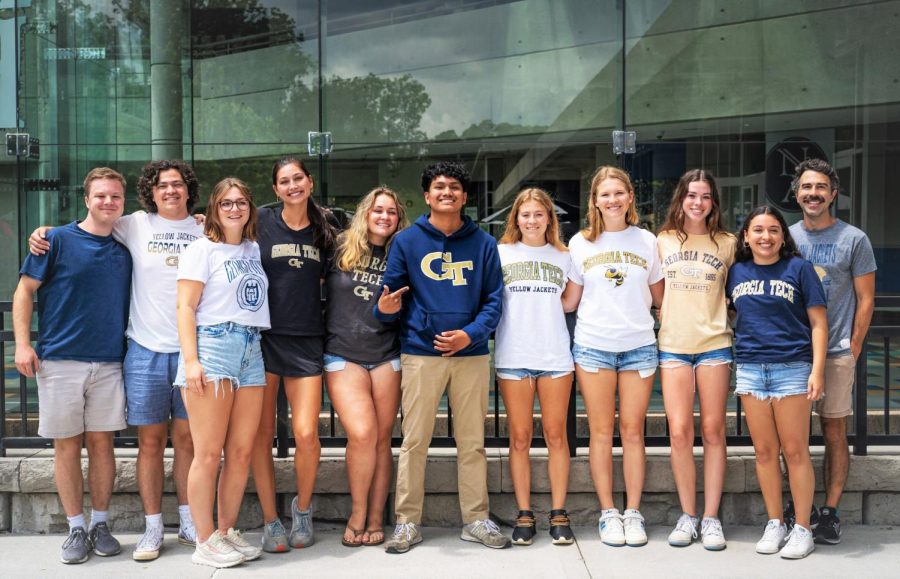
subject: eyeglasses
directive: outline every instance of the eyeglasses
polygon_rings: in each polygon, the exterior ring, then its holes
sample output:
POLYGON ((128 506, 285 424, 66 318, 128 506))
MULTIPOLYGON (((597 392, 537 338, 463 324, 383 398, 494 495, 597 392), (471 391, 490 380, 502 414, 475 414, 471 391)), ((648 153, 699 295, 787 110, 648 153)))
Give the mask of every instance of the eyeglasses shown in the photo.
POLYGON ((225 211, 231 211, 235 207, 241 211, 247 210, 250 204, 246 199, 235 200, 228 200, 226 199, 218 202, 219 208, 225 211))
POLYGON ((174 181, 172 182, 164 182, 158 183, 155 187, 156 190, 163 191, 170 188, 178 190, 186 188, 186 183, 182 181, 174 181))

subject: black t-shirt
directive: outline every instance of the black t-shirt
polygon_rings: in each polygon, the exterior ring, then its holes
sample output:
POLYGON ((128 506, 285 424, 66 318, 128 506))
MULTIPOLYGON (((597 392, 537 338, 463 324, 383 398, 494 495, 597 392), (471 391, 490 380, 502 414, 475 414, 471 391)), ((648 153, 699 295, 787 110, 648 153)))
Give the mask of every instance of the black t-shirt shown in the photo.
POLYGON ((321 298, 321 282, 327 269, 328 254, 313 244, 312 225, 295 232, 282 220, 280 207, 259 209, 258 230, 258 241, 263 266, 269 281, 268 296, 271 320, 271 333, 280 335, 317 336, 325 335, 321 298))
POLYGON ((367 364, 378 364, 400 356, 400 346, 396 323, 385 324, 375 319, 372 307, 382 293, 383 274, 386 268, 385 252, 384 247, 374 246, 371 259, 367 267, 345 272, 332 265, 326 280, 327 295, 326 316, 327 334, 325 348, 326 353, 340 356, 352 362, 367 364))

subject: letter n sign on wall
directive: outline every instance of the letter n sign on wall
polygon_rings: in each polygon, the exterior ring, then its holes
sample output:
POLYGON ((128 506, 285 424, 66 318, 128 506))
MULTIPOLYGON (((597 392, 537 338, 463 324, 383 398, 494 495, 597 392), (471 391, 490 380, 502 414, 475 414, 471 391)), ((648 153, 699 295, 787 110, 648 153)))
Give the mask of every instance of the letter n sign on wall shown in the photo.
POLYGON ((766 197, 768 202, 784 212, 799 212, 800 208, 791 189, 791 185, 796 165, 809 158, 818 158, 829 161, 822 147, 815 142, 802 137, 792 137, 778 142, 768 153, 766 159, 766 197))

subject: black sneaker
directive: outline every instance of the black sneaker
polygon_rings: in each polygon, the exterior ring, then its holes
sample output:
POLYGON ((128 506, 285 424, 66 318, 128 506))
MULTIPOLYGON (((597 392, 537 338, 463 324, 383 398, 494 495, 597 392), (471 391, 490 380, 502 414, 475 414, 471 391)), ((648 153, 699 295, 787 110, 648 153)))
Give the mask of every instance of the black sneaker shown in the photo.
POLYGON ((549 515, 550 521, 550 533, 553 545, 568 545, 574 543, 575 538, 570 526, 570 521, 566 510, 561 509, 551 510, 549 515))
POLYGON ((841 540, 841 533, 840 520, 837 514, 837 510, 827 506, 821 509, 820 514, 814 535, 814 542, 822 544, 830 544, 832 545, 839 544, 841 540))
MULTIPOLYGON (((794 506, 792 500, 789 500, 785 505, 783 512, 783 521, 789 533, 792 530, 796 521, 796 516, 794 506)), ((816 529, 819 522, 819 511, 813 503, 811 510, 810 517, 810 530, 813 531, 816 529)))
POLYGON ((87 533, 83 527, 74 527, 70 532, 62 547, 60 561, 65 564, 79 564, 88 560, 91 548, 91 544, 87 533))
POLYGON ((519 511, 516 520, 516 525, 512 534, 512 543, 515 545, 520 545, 524 546, 531 545, 536 532, 535 521, 534 515, 532 511, 519 511))
POLYGON ((113 537, 106 522, 100 522, 93 527, 88 533, 88 538, 94 553, 100 556, 113 556, 118 554, 121 550, 119 541, 113 537))

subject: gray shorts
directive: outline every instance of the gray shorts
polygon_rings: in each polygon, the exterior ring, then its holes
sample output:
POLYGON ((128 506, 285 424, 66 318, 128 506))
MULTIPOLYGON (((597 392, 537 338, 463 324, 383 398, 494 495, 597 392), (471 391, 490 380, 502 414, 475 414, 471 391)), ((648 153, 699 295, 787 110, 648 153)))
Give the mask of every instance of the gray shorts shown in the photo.
POLYGON ((122 430, 126 429, 125 412, 125 396, 121 362, 88 362, 68 360, 42 360, 37 376, 39 407, 39 421, 38 434, 43 437, 57 439, 68 438, 87 432, 101 432, 122 430))

